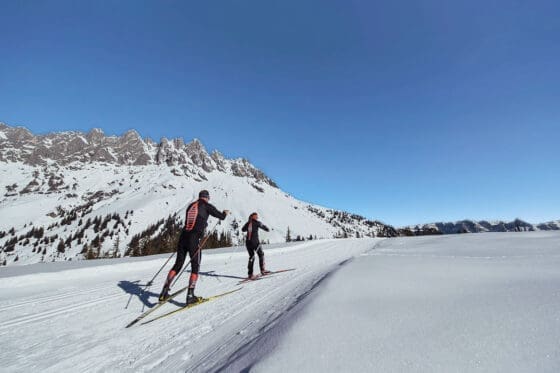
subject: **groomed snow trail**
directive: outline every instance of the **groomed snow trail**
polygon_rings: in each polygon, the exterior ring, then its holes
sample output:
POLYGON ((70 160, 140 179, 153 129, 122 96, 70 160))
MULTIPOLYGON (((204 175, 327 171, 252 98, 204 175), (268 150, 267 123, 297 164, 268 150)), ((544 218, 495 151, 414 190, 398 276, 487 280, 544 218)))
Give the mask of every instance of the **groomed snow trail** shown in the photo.
POLYGON ((305 306, 290 317, 281 338, 272 338, 275 345, 270 354, 250 366, 252 372, 469 372, 560 372, 560 233, 554 232, 473 234, 389 239, 340 268, 306 299, 305 306))
MULTIPOLYGON (((259 281, 244 284, 241 291, 145 325, 137 325, 125 330, 125 325, 155 303, 169 264, 146 294, 141 295, 141 285, 148 281, 164 262, 168 255, 151 260, 139 261, 117 260, 99 265, 53 272, 35 273, 5 277, 0 280, 0 363, 4 371, 45 371, 49 372, 72 371, 130 371, 137 372, 160 371, 210 371, 226 367, 232 355, 250 345, 265 330, 322 278, 344 261, 368 251, 380 240, 371 239, 309 241, 296 245, 265 249, 267 268, 272 270, 293 268, 297 270, 277 274, 259 281)), ((209 296, 234 289, 245 275, 248 255, 243 247, 235 251, 204 251, 202 260, 201 273, 197 288, 197 295, 209 296)), ((184 296, 180 296, 175 302, 164 306, 145 319, 170 311, 184 303, 184 296)), ((176 287, 184 286, 189 278, 187 272, 176 287)))

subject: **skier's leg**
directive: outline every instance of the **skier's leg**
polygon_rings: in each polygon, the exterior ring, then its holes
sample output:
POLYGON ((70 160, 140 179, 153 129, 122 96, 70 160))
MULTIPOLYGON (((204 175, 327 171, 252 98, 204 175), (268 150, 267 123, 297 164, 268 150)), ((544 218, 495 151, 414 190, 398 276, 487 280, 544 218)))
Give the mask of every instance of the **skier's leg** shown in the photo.
POLYGON ((188 232, 182 230, 178 244, 177 249, 177 257, 174 265, 168 274, 168 278, 166 283, 170 285, 172 281, 176 274, 180 272, 184 264, 185 259, 188 248, 187 245, 187 240, 188 232))
POLYGON ((199 248, 200 234, 192 232, 188 240, 188 248, 191 261, 191 274, 189 280, 188 290, 186 300, 187 305, 194 303, 199 302, 201 298, 194 295, 194 291, 198 279, 198 275, 200 267, 201 257, 201 251, 199 248))
POLYGON ((247 241, 246 246, 249 255, 248 264, 248 276, 250 279, 253 275, 253 268, 255 253, 255 251, 251 244, 248 242, 247 241))
POLYGON ((266 274, 270 271, 267 271, 265 268, 265 264, 264 253, 261 246, 259 245, 257 249, 257 254, 259 258, 259 262, 260 270, 262 275, 266 274))
POLYGON ((161 293, 159 298, 160 302, 166 300, 169 296, 169 292, 170 286, 172 282, 175 277, 181 270, 183 266, 185 260, 187 248, 186 241, 186 232, 182 231, 178 244, 177 249, 177 255, 175 263, 171 270, 169 272, 161 293))
POLYGON ((199 248, 200 235, 194 232, 189 235, 187 242, 189 254, 191 261, 191 273, 189 281, 189 289, 194 289, 196 286, 196 284, 200 267, 201 259, 201 251, 199 248))

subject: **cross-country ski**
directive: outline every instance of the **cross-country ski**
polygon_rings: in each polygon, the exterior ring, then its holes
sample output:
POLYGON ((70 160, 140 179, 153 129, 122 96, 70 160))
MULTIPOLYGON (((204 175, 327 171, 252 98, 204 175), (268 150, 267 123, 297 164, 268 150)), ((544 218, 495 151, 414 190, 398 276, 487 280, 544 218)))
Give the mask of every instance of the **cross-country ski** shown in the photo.
POLYGON ((242 284, 253 281, 257 281, 262 279, 267 278, 275 274, 291 271, 295 270, 295 268, 290 268, 292 269, 284 269, 280 270, 268 271, 264 273, 260 273, 256 275, 252 275, 252 276, 242 280, 238 282, 239 285, 242 284))
POLYGON ((165 300, 161 300, 155 305, 154 306, 143 313, 131 322, 125 326, 128 328, 137 323, 143 319, 147 316, 154 312, 168 302, 174 299, 178 296, 182 294, 186 291, 187 291, 188 287, 184 287, 175 292, 171 293, 165 300))
POLYGON ((241 287, 236 289, 219 294, 208 297, 201 297, 197 302, 193 303, 186 304, 177 309, 158 316, 151 319, 143 322, 142 325, 144 325, 160 319, 169 316, 173 315, 182 311, 184 311, 202 304, 233 293, 237 291, 241 290, 241 287))

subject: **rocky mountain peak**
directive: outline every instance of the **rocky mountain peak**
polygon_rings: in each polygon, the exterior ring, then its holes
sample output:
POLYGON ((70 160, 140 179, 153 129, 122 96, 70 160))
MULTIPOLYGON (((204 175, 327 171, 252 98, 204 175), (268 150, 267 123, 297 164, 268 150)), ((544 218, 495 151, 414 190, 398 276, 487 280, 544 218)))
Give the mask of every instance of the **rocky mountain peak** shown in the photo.
POLYGON ((97 128, 93 128, 86 136, 86 138, 90 143, 95 144, 100 144, 103 140, 105 137, 104 133, 101 129, 97 128))
POLYGON ((272 186, 277 185, 263 173, 246 160, 228 160, 220 152, 214 152, 210 155, 200 140, 196 138, 186 144, 182 138, 171 139, 163 138, 157 143, 150 139, 143 140, 138 132, 133 129, 127 131, 121 136, 107 136, 100 128, 93 128, 88 133, 76 132, 68 132, 52 133, 45 135, 35 135, 23 127, 11 127, 0 122, 0 161, 9 162, 21 162, 32 165, 41 165, 51 161, 64 165, 74 162, 84 163, 91 162, 101 162, 120 165, 134 165, 165 164, 169 166, 180 166, 187 170, 184 175, 204 179, 202 174, 216 171, 231 173, 235 176, 253 178, 259 182, 264 182, 272 186))

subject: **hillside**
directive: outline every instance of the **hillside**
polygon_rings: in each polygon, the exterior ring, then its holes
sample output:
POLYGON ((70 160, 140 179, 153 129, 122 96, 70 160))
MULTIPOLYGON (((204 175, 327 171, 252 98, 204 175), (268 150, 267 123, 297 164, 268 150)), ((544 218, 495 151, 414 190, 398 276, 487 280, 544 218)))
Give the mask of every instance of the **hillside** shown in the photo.
POLYGON ((239 244, 243 239, 240 229, 252 211, 258 212, 262 221, 274 230, 262 236, 266 243, 285 242, 288 235, 295 240, 341 237, 370 237, 396 235, 394 229, 380 222, 368 220, 361 216, 303 202, 280 189, 273 180, 245 159, 228 159, 216 151, 209 153, 197 139, 187 143, 180 139, 155 141, 141 138, 136 131, 130 131, 121 136, 106 136, 97 128, 88 133, 70 132, 36 135, 23 128, 0 124, 0 188, 3 192, 0 202, 0 264, 7 265, 102 257, 116 257, 133 254, 150 254, 174 250, 175 233, 182 221, 186 206, 193 201, 201 189, 209 189, 212 202, 217 208, 231 210, 232 214, 218 226, 216 236, 229 244, 239 244))

